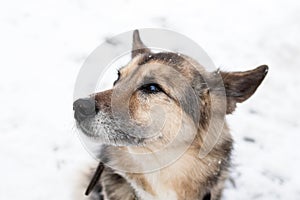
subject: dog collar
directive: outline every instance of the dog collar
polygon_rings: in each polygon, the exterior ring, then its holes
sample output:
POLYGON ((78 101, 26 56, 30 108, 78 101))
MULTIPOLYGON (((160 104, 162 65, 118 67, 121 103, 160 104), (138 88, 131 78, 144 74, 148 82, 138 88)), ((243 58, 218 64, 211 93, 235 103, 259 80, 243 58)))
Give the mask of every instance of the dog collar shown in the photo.
POLYGON ((90 182, 86 190, 85 195, 88 196, 95 186, 99 180, 104 169, 104 164, 101 162, 100 162, 90 182))

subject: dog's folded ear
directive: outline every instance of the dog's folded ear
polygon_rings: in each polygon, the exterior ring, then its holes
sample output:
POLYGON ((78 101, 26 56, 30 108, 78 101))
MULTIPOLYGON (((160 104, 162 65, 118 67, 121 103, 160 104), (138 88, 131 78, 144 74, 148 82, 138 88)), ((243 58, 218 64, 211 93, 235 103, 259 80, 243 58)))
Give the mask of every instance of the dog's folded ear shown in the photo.
POLYGON ((258 87, 264 79, 268 71, 268 66, 264 65, 263 65, 261 66, 260 66, 255 69, 243 72, 221 72, 221 77, 222 77, 226 93, 227 103, 227 109, 226 113, 228 114, 232 113, 235 109, 236 107, 236 103, 240 103, 246 100, 251 96, 252 96, 258 87))
POLYGON ((138 30, 134 30, 133 35, 133 42, 132 46, 131 57, 133 58, 139 54, 149 53, 151 52, 149 48, 147 48, 141 40, 139 33, 139 31, 138 30))

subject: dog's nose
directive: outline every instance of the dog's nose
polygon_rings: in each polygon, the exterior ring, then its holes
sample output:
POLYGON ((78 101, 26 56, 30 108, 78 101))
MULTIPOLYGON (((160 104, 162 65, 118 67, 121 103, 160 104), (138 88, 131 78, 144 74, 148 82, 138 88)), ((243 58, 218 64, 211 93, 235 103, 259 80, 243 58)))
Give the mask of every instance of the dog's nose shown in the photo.
POLYGON ((89 99, 80 99, 76 100, 73 104, 74 116, 77 121, 80 122, 88 118, 94 117, 96 114, 98 110, 96 107, 96 101, 93 99, 87 98, 89 99))

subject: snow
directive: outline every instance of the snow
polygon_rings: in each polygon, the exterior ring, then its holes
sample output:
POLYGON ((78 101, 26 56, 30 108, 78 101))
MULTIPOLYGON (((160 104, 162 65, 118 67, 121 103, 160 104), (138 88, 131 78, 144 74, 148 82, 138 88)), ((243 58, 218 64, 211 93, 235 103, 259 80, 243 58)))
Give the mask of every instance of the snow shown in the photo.
POLYGON ((138 28, 154 27, 171 29, 190 37, 205 49, 217 66, 224 70, 247 70, 262 64, 268 64, 270 68, 268 76, 253 97, 239 106, 236 112, 227 118, 235 141, 235 149, 233 159, 234 164, 231 174, 234 184, 228 180, 223 199, 300 199, 300 177, 298 171, 300 164, 299 146, 300 142, 299 128, 300 124, 300 100, 298 92, 300 91, 300 36, 300 1, 295 0, 261 1, 257 0, 247 1, 187 1, 171 0, 146 2, 137 0, 107 1, 60 0, 44 1, 33 0, 23 1, 12 0, 0 2, 0 23, 1 27, 0 48, 1 61, 0 84, 1 104, 0 127, 0 199, 61 200, 71 199, 79 171, 89 166, 93 159, 82 146, 75 130, 72 108, 74 86, 77 74, 84 61, 91 52, 106 39, 119 33, 138 28))

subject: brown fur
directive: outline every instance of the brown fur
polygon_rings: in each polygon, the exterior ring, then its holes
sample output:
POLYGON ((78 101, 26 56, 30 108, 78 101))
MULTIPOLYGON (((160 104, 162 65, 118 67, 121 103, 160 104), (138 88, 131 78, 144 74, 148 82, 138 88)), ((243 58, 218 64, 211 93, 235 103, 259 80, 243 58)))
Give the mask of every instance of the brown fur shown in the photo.
MULTIPOLYGON (((126 109, 122 107, 127 98, 129 105, 129 117, 134 123, 146 126, 149 121, 149 116, 153 112, 152 105, 162 105, 166 112, 166 122, 161 130, 162 134, 154 139, 137 138, 133 136, 127 136, 127 140, 120 139, 119 132, 126 135, 126 131, 110 126, 117 130, 110 135, 115 134, 114 141, 106 141, 99 155, 100 159, 108 165, 105 169, 99 181, 98 186, 102 190, 93 192, 91 199, 95 199, 95 192, 100 199, 101 193, 105 199, 159 199, 173 197, 179 199, 217 200, 221 198, 224 183, 228 176, 228 170, 230 166, 230 159, 232 148, 232 138, 225 122, 214 148, 203 158, 199 158, 199 151, 203 145, 209 126, 217 126, 225 120, 225 114, 222 110, 224 103, 222 99, 222 85, 224 81, 227 102, 226 113, 229 114, 233 112, 237 103, 243 102, 253 94, 266 75, 267 67, 263 66, 247 72, 221 72, 219 78, 217 72, 209 73, 199 64, 191 58, 173 53, 153 53, 141 42, 138 32, 134 31, 132 61, 125 67, 120 70, 120 76, 114 85, 113 89, 92 95, 96 102, 96 108, 108 116, 112 116, 111 100, 116 99, 113 103, 118 106, 119 110, 126 109), (156 158, 159 163, 160 155, 155 151, 163 149, 165 145, 176 138, 176 134, 181 126, 185 126, 184 132, 188 137, 195 129, 197 133, 191 144, 181 157, 171 164, 155 171, 140 173, 123 172, 113 168, 132 167, 143 168, 145 164, 155 164, 156 158), (142 93, 138 88, 143 84, 158 82, 165 93, 147 95, 142 93), (153 163, 140 163, 136 157, 123 152, 138 153, 153 153, 153 163), (199 66, 200 71, 195 70, 191 64, 199 66), (212 124, 208 124, 214 113, 212 124), (127 88, 128 93, 121 93, 127 88), (199 108, 199 115, 194 111, 199 108), (114 98, 115 92, 119 98, 114 98), (205 82, 209 82, 210 88, 205 82)), ((180 141, 182 146, 186 141, 180 141)), ((172 147, 171 152, 177 148, 172 147)))

